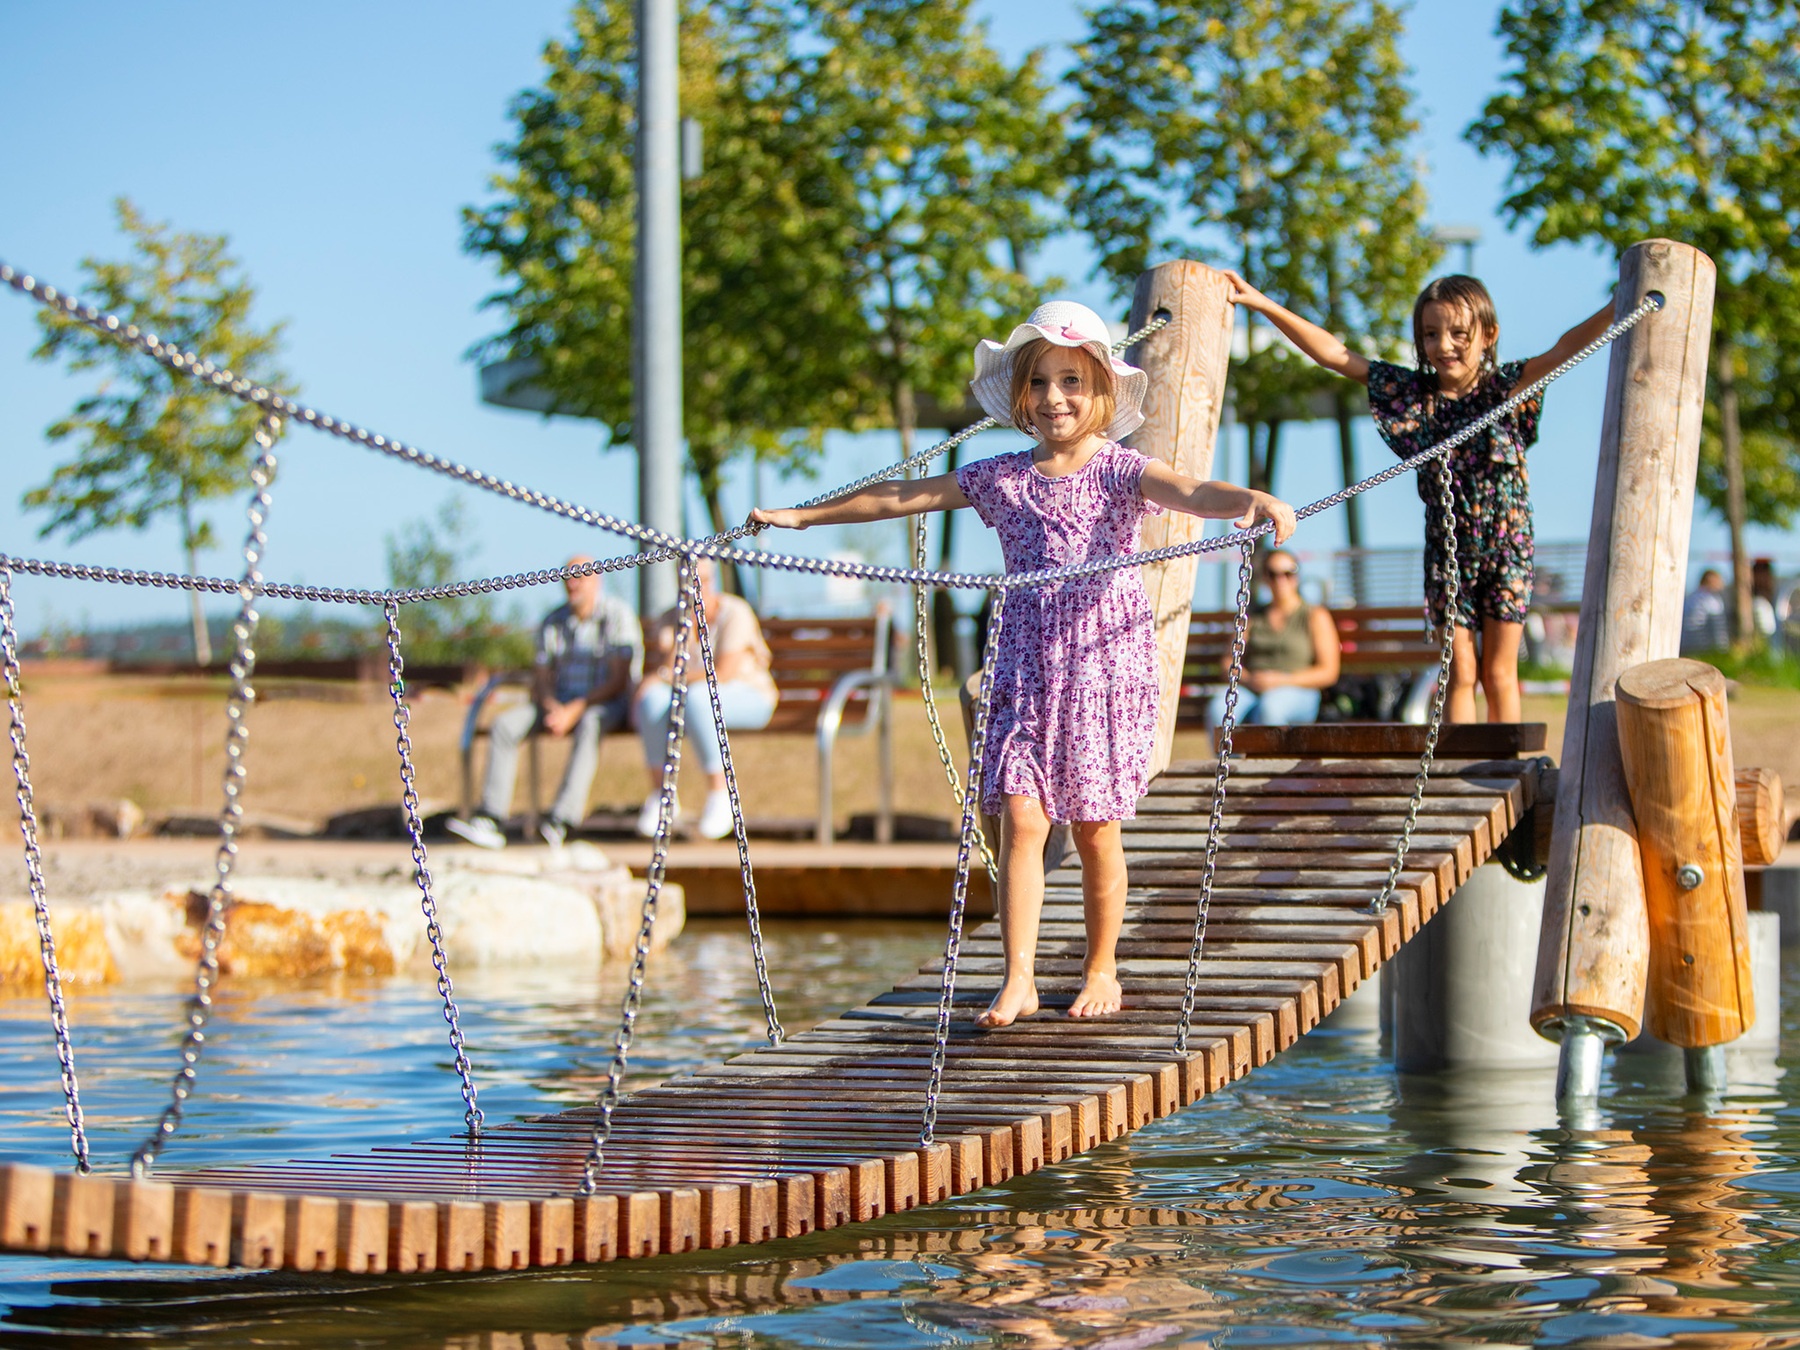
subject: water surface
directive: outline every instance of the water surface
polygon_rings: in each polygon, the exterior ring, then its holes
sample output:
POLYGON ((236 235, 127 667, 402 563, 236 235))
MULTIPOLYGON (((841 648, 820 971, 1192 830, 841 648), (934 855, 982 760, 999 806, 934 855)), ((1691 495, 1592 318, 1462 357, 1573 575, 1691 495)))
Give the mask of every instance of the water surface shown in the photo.
MULTIPOLYGON (((1372 1031, 1330 1023, 1248 1080, 1125 1139, 973 1197, 780 1244, 558 1272, 395 1279, 256 1274, 0 1257, 0 1342, 6 1345, 415 1346, 524 1350, 600 1345, 727 1347, 1144 1347, 1269 1345, 1764 1346, 1800 1344, 1800 1115, 1783 1094, 1785 1064, 1738 1064, 1735 1085, 1718 1100, 1684 1096, 1677 1071, 1633 1060, 1615 1065, 1598 1115, 1574 1128, 1557 1120, 1547 1073, 1398 1078, 1387 1069, 1372 1031)), ((430 984, 395 978, 264 989, 229 983, 188 1129, 166 1154, 171 1166, 308 1154, 457 1129, 462 1109, 430 984)), ((610 1061, 621 982, 607 975, 472 975, 458 985, 484 1106, 491 1121, 591 1101, 610 1061)), ((692 1068, 761 1041, 762 1019, 740 925, 699 921, 654 964, 632 1070, 636 1082, 692 1068)), ((179 990, 111 991, 71 1001, 95 1158, 121 1160, 160 1107, 175 1045, 179 990)), ((801 1027, 890 984, 939 943, 924 925, 771 925, 770 958, 789 1027, 801 1027)), ((0 1154, 60 1165, 67 1151, 41 999, 0 1000, 0 1154)), ((1785 1007, 1795 1009, 1800 985, 1789 971, 1785 1007)))

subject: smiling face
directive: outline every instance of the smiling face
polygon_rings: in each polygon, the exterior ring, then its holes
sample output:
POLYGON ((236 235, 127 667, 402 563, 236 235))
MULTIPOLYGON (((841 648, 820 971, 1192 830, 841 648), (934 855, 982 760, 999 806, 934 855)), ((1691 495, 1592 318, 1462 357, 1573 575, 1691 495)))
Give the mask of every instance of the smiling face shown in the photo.
POLYGON ((1063 347, 1041 340, 1021 349, 1014 382, 1013 412, 1015 424, 1051 447, 1076 445, 1106 426, 1113 418, 1115 407, 1110 378, 1093 355, 1084 348, 1063 347))
POLYGON ((1418 323, 1418 339, 1424 355, 1438 375, 1443 389, 1460 391, 1473 385, 1480 376, 1485 360, 1498 338, 1497 326, 1482 326, 1469 307, 1445 301, 1430 301, 1422 307, 1418 323))

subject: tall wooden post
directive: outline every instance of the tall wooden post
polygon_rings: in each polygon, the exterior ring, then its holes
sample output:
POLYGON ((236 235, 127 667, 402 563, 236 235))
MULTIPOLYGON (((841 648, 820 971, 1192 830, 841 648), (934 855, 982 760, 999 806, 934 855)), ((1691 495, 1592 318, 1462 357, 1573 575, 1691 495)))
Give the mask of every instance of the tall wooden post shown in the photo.
MULTIPOLYGON (((1230 354, 1232 307, 1224 274, 1203 264, 1184 260, 1159 265, 1138 277, 1129 324, 1134 331, 1165 310, 1172 322, 1126 353, 1126 359, 1146 370, 1150 378, 1144 408, 1145 424, 1129 439, 1140 452, 1194 478, 1210 476, 1230 354)), ((1169 764, 1198 559, 1185 557, 1142 567, 1142 577, 1155 620, 1160 700, 1156 744, 1149 769, 1153 777, 1169 764)), ((1166 512, 1144 522, 1141 546, 1151 550, 1200 538, 1204 523, 1186 514, 1166 512)))
POLYGON ((1635 244, 1622 258, 1615 313, 1625 314, 1655 290, 1666 304, 1613 345, 1547 883, 1531 1024, 1544 1034, 1563 1040, 1564 1095, 1592 1095, 1602 1041, 1634 1037, 1641 1024, 1648 956, 1648 929, 1638 845, 1620 757, 1615 700, 1616 679, 1629 666, 1677 655, 1710 335, 1715 268, 1706 254, 1666 239, 1635 244))

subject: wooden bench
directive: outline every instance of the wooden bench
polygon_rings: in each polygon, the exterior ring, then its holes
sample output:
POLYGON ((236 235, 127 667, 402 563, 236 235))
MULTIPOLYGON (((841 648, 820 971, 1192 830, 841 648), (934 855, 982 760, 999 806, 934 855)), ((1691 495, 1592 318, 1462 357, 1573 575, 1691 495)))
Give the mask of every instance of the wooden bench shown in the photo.
MULTIPOLYGON (((762 620, 763 635, 771 651, 771 672, 779 698, 770 722, 756 734, 814 734, 818 756, 819 784, 815 831, 819 844, 833 841, 833 757, 840 734, 876 734, 878 777, 877 841, 893 841, 892 704, 895 632, 887 606, 881 605, 871 615, 848 618, 774 618, 762 620)), ((475 744, 489 733, 484 711, 500 689, 531 684, 531 672, 507 672, 491 677, 477 693, 466 716, 461 739, 463 815, 467 818, 476 800, 475 744)), ((540 811, 538 733, 527 738, 527 777, 531 818, 540 811)), ((692 685, 688 697, 706 698, 704 683, 692 685)), ((752 734, 736 729, 734 737, 752 734)))
MULTIPOLYGON (((1429 633, 1421 606, 1350 607, 1331 611, 1341 642, 1340 681, 1347 677, 1388 674, 1413 676, 1436 667, 1440 657, 1439 641, 1429 633)), ((1206 611, 1191 614, 1176 724, 1198 725, 1204 721, 1206 703, 1212 691, 1223 687, 1225 662, 1229 654, 1235 627, 1234 611, 1206 611)), ((1423 720, 1424 702, 1430 695, 1431 680, 1412 679, 1401 716, 1403 721, 1423 720)))

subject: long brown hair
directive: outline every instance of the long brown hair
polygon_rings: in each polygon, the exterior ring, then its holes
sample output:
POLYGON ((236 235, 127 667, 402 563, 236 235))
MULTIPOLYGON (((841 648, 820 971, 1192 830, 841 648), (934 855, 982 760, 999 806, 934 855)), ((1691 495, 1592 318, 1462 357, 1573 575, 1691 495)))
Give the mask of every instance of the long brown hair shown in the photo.
POLYGON ((1413 313, 1413 335, 1417 365, 1421 373, 1433 371, 1424 343, 1422 317, 1426 304, 1441 303, 1466 312, 1484 337, 1485 345, 1480 368, 1485 373, 1495 370, 1498 364, 1496 355, 1498 324, 1495 307, 1490 293, 1480 280, 1466 275, 1454 274, 1434 279, 1426 285, 1415 302, 1413 313))
POLYGON ((1029 435, 1034 434, 1029 408, 1030 381, 1042 359, 1054 348, 1078 354, 1086 368, 1093 400, 1089 417, 1077 432, 1084 436, 1108 427, 1116 414, 1116 397, 1114 376, 1109 364, 1099 359, 1086 347, 1066 347, 1043 338, 1035 338, 1021 346, 1015 355, 1012 369, 1009 407, 1014 427, 1029 435))

